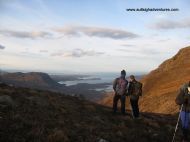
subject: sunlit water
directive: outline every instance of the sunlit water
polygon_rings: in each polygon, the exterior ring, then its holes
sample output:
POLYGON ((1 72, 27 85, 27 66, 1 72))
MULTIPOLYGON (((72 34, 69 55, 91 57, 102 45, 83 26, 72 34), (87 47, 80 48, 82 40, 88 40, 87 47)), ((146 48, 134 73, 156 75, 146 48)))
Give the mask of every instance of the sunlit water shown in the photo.
POLYGON ((112 91, 112 84, 114 79, 120 76, 120 74, 116 73, 94 73, 96 74, 91 74, 87 77, 79 78, 83 80, 66 81, 61 81, 58 83, 62 84, 66 84, 64 85, 69 86, 76 85, 80 83, 94 84, 109 83, 109 85, 101 85, 103 86, 95 89, 92 89, 90 90, 103 91, 109 92, 112 91))

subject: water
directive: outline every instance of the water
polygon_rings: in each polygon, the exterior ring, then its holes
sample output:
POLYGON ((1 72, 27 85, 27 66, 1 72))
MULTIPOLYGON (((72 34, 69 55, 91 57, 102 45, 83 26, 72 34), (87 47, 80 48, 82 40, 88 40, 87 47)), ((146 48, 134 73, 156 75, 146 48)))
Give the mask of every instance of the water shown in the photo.
POLYGON ((114 79, 120 76, 120 73, 95 73, 93 74, 89 74, 89 76, 87 77, 78 78, 78 79, 82 79, 82 80, 66 81, 62 81, 58 82, 61 84, 65 84, 67 86, 76 85, 80 83, 95 84, 100 84, 105 83, 110 84, 105 86, 104 84, 102 87, 101 87, 94 89, 92 89, 90 90, 103 91, 109 92, 112 91, 112 84, 114 79))
POLYGON ((76 85, 80 83, 94 84, 107 83, 112 83, 113 81, 117 76, 118 75, 114 74, 108 73, 110 74, 92 74, 88 76, 90 77, 85 77, 79 78, 77 79, 82 79, 82 80, 66 81, 61 81, 58 83, 65 84, 67 86, 76 85))
POLYGON ((99 91, 110 92, 113 90, 113 86, 111 85, 107 85, 107 87, 102 88, 104 87, 100 88, 92 89, 91 90, 99 91))

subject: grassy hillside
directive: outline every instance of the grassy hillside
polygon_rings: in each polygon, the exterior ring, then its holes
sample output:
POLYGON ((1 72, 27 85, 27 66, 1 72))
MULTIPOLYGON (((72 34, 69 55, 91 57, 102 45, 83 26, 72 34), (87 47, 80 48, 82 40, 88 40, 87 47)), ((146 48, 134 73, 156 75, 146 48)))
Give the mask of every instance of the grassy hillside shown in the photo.
POLYGON ((179 91, 180 86, 189 81, 190 81, 190 47, 186 47, 186 48, 181 49, 175 56, 170 59, 169 59, 164 62, 156 69, 151 72, 142 79, 143 84, 144 86, 143 90, 144 94, 144 97, 142 98, 140 103, 142 112, 143 111, 155 112, 162 113, 174 113, 178 111, 178 107, 175 103, 175 99, 179 91))
POLYGON ((111 113, 111 109, 82 99, 83 98, 72 97, 46 91, 42 91, 20 88, 11 87, 1 84, 0 89, 0 141, 5 142, 102 142, 104 139, 108 142, 145 142, 149 141, 160 142, 167 142, 171 141, 172 134, 175 126, 176 118, 169 115, 154 114, 143 113, 141 120, 133 120, 130 116, 114 115, 111 113))

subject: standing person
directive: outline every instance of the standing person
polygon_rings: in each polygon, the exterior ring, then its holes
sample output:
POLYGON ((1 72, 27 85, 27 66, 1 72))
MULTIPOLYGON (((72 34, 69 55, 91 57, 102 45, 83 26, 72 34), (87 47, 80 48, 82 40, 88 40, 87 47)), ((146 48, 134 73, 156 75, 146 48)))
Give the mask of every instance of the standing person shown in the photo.
POLYGON ((181 113, 180 111, 180 116, 182 124, 183 140, 185 142, 189 141, 188 140, 188 128, 190 116, 190 80, 189 82, 184 84, 180 89, 180 91, 177 97, 176 98, 176 103, 179 105, 183 105, 182 108, 183 106, 181 113))
POLYGON ((133 118, 138 118, 139 116, 139 108, 138 106, 139 96, 142 96, 142 83, 141 83, 136 80, 134 75, 131 75, 129 79, 130 79, 128 91, 128 95, 130 96, 130 101, 132 109, 132 112, 133 118))
POLYGON ((121 75, 120 77, 115 79, 113 83, 113 87, 115 94, 113 100, 113 112, 115 113, 117 112, 117 108, 118 100, 120 100, 121 104, 121 111, 124 116, 125 114, 125 106, 126 96, 125 96, 126 94, 128 82, 125 77, 126 77, 126 71, 124 70, 121 71, 121 75))

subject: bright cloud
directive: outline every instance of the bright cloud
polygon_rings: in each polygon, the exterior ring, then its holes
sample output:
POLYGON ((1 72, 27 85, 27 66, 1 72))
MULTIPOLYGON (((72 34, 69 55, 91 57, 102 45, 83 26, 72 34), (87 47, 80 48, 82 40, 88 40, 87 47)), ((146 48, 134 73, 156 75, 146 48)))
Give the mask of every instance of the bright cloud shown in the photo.
POLYGON ((67 26, 65 27, 59 28, 55 28, 55 32, 56 31, 60 33, 63 33, 64 35, 71 36, 79 36, 83 34, 90 37, 108 38, 115 39, 136 38, 140 36, 136 34, 135 33, 124 30, 112 28, 96 27, 80 26, 67 26))
POLYGON ((27 38, 31 39, 42 38, 52 37, 52 34, 48 32, 40 31, 30 31, 32 32, 24 31, 20 31, 6 30, 0 30, 0 34, 4 36, 10 37, 21 38, 27 38))
POLYGON ((99 52, 92 50, 87 50, 79 49, 75 49, 69 52, 60 52, 52 53, 51 56, 55 56, 68 57, 77 57, 92 56, 97 56, 102 55, 105 53, 103 52, 99 52))
POLYGON ((190 18, 185 18, 187 19, 178 20, 180 19, 176 20, 161 20, 151 25, 152 28, 157 29, 161 29, 166 30, 173 29, 186 28, 190 28, 190 18))

